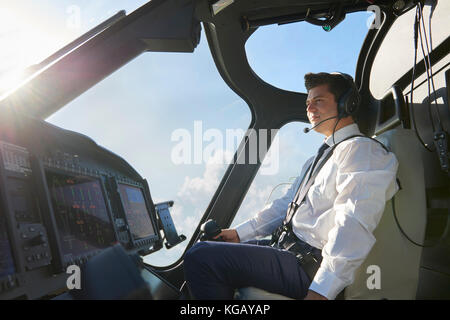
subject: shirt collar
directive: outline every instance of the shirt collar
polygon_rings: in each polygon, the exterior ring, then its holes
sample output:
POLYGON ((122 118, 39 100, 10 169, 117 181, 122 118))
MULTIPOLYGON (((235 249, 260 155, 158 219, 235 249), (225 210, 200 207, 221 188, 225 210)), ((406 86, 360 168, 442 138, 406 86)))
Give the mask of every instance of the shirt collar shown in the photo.
POLYGON ((334 132, 334 142, 333 139, 333 135, 331 135, 325 139, 324 143, 328 144, 330 147, 334 145, 336 142, 336 144, 349 137, 353 135, 361 135, 361 133, 356 123, 352 123, 352 124, 346 126, 334 132))

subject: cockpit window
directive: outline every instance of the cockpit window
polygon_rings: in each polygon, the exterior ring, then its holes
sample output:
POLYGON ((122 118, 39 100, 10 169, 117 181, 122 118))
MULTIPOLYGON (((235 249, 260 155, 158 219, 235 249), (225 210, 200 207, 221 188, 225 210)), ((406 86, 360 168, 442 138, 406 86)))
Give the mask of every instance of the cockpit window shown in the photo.
POLYGON ((247 194, 234 219, 232 224, 232 228, 253 217, 267 205, 273 201, 284 196, 284 195, 301 172, 303 164, 312 156, 323 141, 323 136, 313 131, 307 134, 302 131, 310 126, 300 122, 293 122, 284 126, 280 129, 247 193, 247 194))
MULTIPOLYGON (((386 35, 378 51, 373 63, 370 76, 370 90, 373 96, 377 99, 381 99, 389 88, 401 77, 413 67, 414 61, 414 24, 416 9, 413 8, 397 19, 392 26, 386 35)), ((423 17, 421 20, 421 28, 426 27, 427 40, 422 30, 422 41, 418 36, 417 63, 423 63, 423 58, 422 45, 423 43, 425 55, 427 55, 427 51, 426 40, 431 43, 434 50, 448 37, 448 13, 450 9, 450 3, 447 1, 438 2, 432 14, 432 19, 430 23, 431 6, 424 6, 423 11, 423 17), (431 25, 431 39, 429 38, 430 32, 431 25)), ((435 72, 441 69, 449 60, 444 59, 437 64, 432 68, 435 72)), ((425 74, 416 82, 421 83, 425 78, 425 74)), ((427 48, 431 51, 431 47, 427 48)))
POLYGON ((374 13, 371 11, 348 14, 342 22, 329 32, 324 31, 322 27, 303 22, 281 25, 273 25, 261 27, 247 40, 246 51, 249 64, 261 79, 274 86, 285 90, 306 92, 303 85, 303 75, 308 72, 329 72, 338 71, 347 73, 353 76, 355 72, 358 57, 364 38, 368 31, 368 27, 374 18, 374 13))
POLYGON ((174 200, 171 212, 177 232, 186 236, 187 240, 168 250, 164 248, 157 252, 146 256, 145 261, 151 265, 167 266, 180 258, 220 182, 229 163, 251 121, 250 110, 244 101, 229 89, 218 73, 207 45, 206 37, 203 33, 201 41, 194 53, 145 53, 129 63, 76 99, 48 119, 51 123, 89 136, 102 146, 112 151, 130 163, 139 174, 147 180, 154 203, 174 200))
POLYGON ((124 9, 128 14, 147 2, 147 0, 119 1, 71 1, 67 0, 38 2, 26 0, 20 0, 7 3, 3 1, 0 5, 0 53, 0 96, 18 85, 35 70, 35 65, 39 63, 69 43, 124 9))

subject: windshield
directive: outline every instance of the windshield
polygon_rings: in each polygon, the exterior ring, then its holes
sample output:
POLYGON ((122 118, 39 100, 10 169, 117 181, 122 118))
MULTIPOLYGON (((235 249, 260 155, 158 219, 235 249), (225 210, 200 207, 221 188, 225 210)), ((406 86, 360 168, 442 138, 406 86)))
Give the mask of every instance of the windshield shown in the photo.
POLYGON ((84 93, 46 120, 60 127, 85 134, 102 146, 122 157, 135 168, 138 173, 147 180, 154 204, 174 200, 171 212, 177 232, 186 236, 187 240, 169 250, 165 248, 146 257, 145 261, 151 265, 165 266, 175 262, 179 259, 208 205, 230 161, 251 121, 250 109, 223 81, 216 68, 203 33, 201 42, 194 53, 144 53, 84 93))
MULTIPOLYGON (((16 1, 2 2, 0 6, 0 45, 2 49, 0 53, 0 95, 19 84, 21 80, 28 75, 26 68, 38 63, 80 36, 117 13, 121 10, 125 10, 128 14, 149 1, 146 0, 114 1, 89 1, 83 0, 74 2, 66 0, 54 1, 49 0, 43 1, 18 0, 16 1)), ((33 69, 28 69, 29 73, 33 69)))

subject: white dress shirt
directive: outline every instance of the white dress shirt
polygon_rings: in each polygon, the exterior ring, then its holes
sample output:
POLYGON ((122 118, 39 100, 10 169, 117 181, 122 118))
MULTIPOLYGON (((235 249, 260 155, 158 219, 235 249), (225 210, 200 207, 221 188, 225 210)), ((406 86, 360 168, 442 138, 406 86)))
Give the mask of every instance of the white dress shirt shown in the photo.
MULTIPOLYGON (((299 238, 313 246, 322 250, 323 261, 309 288, 329 299, 333 299, 347 286, 353 282, 355 270, 361 265, 376 241, 373 232, 380 220, 386 203, 398 190, 396 179, 398 164, 395 154, 386 152, 382 146, 366 137, 353 137, 339 144, 317 175, 303 202, 292 219, 293 231, 299 238)), ((273 201, 253 218, 237 226, 236 230, 242 242, 256 238, 264 237, 272 233, 284 221, 289 203, 293 200, 303 176, 314 157, 312 157, 304 165, 301 173, 283 197, 273 201)), ((356 124, 351 124, 335 132, 335 144, 353 135, 361 134, 356 124)), ((330 147, 334 145, 332 135, 324 140, 330 147)))

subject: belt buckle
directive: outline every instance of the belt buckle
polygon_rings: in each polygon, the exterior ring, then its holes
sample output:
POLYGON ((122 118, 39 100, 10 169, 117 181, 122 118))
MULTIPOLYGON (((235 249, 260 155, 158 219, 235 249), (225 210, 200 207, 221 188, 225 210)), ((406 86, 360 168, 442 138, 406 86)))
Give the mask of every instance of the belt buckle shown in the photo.
POLYGON ((278 244, 279 247, 284 249, 290 251, 292 247, 293 247, 297 244, 295 243, 297 242, 293 241, 291 233, 293 231, 285 230, 284 230, 280 236, 278 244))
POLYGON ((305 261, 304 262, 304 257, 301 253, 297 253, 296 256, 296 257, 299 261, 301 265, 303 265, 305 261))
POLYGON ((288 231, 283 230, 285 231, 282 231, 278 239, 277 243, 280 247, 283 242, 285 237, 286 237, 287 233, 287 232, 288 231))

